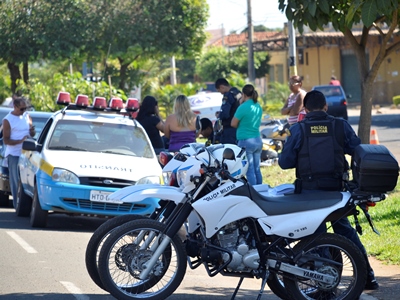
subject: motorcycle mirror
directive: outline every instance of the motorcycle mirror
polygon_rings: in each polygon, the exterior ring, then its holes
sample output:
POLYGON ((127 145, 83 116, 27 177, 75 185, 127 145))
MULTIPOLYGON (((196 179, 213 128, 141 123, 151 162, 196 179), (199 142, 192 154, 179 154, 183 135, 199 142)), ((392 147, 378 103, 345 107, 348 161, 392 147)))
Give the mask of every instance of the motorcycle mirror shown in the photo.
POLYGON ((226 148, 223 153, 223 157, 224 161, 226 159, 231 160, 235 160, 235 155, 234 151, 230 148, 226 148))

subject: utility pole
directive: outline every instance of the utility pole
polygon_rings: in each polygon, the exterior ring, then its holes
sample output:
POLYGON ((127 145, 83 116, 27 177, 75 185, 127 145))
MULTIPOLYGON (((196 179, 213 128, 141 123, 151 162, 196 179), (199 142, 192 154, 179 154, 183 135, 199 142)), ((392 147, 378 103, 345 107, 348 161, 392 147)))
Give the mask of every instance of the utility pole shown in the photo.
POLYGON ((288 20, 288 34, 289 54, 289 60, 290 74, 288 75, 292 76, 297 75, 296 56, 296 39, 294 27, 292 21, 288 20))
POLYGON ((172 56, 170 61, 171 65, 172 72, 171 73, 170 78, 171 84, 172 86, 176 85, 176 73, 175 58, 176 57, 172 56))
POLYGON ((247 17, 248 15, 248 73, 249 81, 253 83, 255 82, 255 73, 254 62, 253 41, 253 32, 252 15, 251 10, 252 12, 251 5, 251 0, 247 0, 248 10, 247 17))

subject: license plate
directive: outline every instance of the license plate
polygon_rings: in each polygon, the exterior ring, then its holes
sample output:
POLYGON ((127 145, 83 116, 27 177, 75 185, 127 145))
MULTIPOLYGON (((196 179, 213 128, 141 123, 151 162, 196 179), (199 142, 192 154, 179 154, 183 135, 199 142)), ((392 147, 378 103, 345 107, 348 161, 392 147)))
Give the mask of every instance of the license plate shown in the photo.
POLYGON ((90 199, 91 201, 100 202, 112 203, 116 203, 120 204, 124 202, 121 201, 115 200, 109 200, 108 197, 113 192, 109 192, 101 191, 91 190, 90 195, 90 199))

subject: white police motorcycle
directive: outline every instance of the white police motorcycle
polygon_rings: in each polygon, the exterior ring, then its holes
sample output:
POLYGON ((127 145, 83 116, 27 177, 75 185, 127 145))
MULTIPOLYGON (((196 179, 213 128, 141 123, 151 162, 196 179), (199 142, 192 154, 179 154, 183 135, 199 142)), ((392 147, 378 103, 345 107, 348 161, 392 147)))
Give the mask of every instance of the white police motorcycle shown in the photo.
MULTIPOLYGON (((209 276, 221 275, 241 277, 233 296, 237 293, 243 278, 256 278, 262 281, 258 299, 260 299, 269 278, 281 278, 290 299, 357 299, 365 286, 367 272, 366 263, 359 249, 344 237, 329 233, 313 234, 322 223, 353 213, 356 206, 385 199, 385 195, 380 193, 328 192, 318 191, 308 194, 275 194, 269 189, 263 194, 256 191, 244 178, 247 168, 246 152, 235 145, 217 145, 201 149, 197 155, 189 157, 178 169, 177 176, 179 187, 152 185, 141 185, 125 188, 112 194, 110 198, 130 202, 138 202, 150 196, 174 203, 175 208, 163 222, 149 219, 139 219, 128 222, 114 229, 102 245, 98 260, 98 269, 101 281, 105 289, 118 299, 165 299, 177 289, 184 277, 188 263, 193 270, 203 264, 209 276), (177 234, 183 224, 186 228, 186 237, 184 241, 177 234), (221 184, 209 186, 217 178, 221 184)), ((282 289, 283 285, 275 279, 276 289, 282 289)))

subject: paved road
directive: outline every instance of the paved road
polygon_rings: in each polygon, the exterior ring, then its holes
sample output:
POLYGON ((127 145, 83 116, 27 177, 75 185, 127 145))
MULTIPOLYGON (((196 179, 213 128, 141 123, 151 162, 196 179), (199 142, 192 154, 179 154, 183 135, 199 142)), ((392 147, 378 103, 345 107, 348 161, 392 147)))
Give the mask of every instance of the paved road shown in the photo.
MULTIPOLYGON (((114 298, 94 284, 87 273, 84 262, 84 256, 87 243, 95 229, 102 224, 105 220, 80 217, 69 217, 61 215, 49 215, 48 229, 32 229, 27 218, 16 217, 14 209, 0 209, 0 247, 2 255, 0 257, 0 277, 2 281, 0 288, 0 300, 27 300, 39 298, 45 300, 52 300, 56 299, 65 300, 101 300, 108 300, 114 298)), ((189 270, 181 285, 169 299, 174 300, 225 300, 230 298, 239 279, 225 277, 218 275, 212 278, 208 277, 204 269, 201 267, 196 270, 189 270)), ((367 292, 362 295, 361 300, 388 300, 397 299, 400 294, 400 267, 388 267, 372 259, 373 268, 381 286, 380 290, 367 292)), ((260 286, 260 280, 245 279, 241 289, 236 298, 242 300, 255 299, 260 286)), ((267 288, 261 300, 274 300, 279 299, 267 288)))

